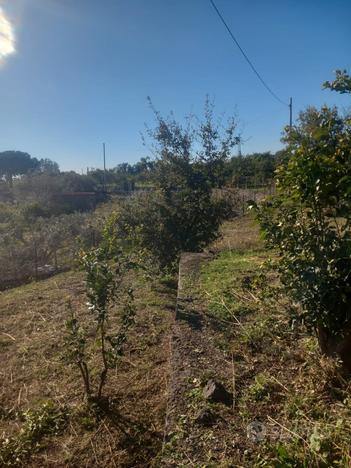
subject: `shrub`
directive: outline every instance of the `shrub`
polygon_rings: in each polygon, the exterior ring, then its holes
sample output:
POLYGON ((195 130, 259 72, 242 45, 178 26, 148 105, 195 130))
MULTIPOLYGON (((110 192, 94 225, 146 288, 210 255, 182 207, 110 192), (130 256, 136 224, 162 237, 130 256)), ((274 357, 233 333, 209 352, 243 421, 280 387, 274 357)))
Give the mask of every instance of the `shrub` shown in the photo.
POLYGON ((331 354, 337 353, 344 362, 344 366, 351 370, 351 274, 351 129, 351 121, 349 117, 341 117, 335 109, 324 107, 320 110, 311 108, 300 114, 299 124, 286 132, 285 140, 288 144, 289 160, 287 165, 278 169, 276 174, 277 196, 273 201, 266 202, 258 211, 258 217, 269 245, 279 249, 280 255, 279 268, 283 284, 294 301, 300 305, 299 319, 306 325, 309 330, 317 333, 321 349, 324 353, 331 354))
POLYGON ((210 192, 205 192, 198 190, 193 191, 189 188, 173 192, 167 195, 159 191, 145 195, 135 196, 131 201, 127 202, 121 212, 118 224, 123 233, 133 240, 134 245, 148 252, 162 270, 173 267, 179 255, 183 251, 199 251, 218 237, 219 227, 228 210, 224 200, 216 201, 212 200, 210 192))
POLYGON ((231 148, 238 142, 234 135, 235 125, 230 121, 223 135, 213 122, 212 108, 207 100, 205 110, 205 119, 196 126, 190 124, 185 128, 174 120, 173 116, 165 119, 155 110, 156 128, 149 131, 149 136, 155 141, 154 150, 157 156, 154 176, 155 192, 136 197, 124 206, 118 224, 121 231, 126 238, 130 234, 134 242, 144 250, 148 251, 162 270, 173 266, 181 251, 199 251, 217 237, 220 224, 230 211, 230 204, 226 198, 213 197, 212 188, 222 184, 224 161, 229 157, 231 148))

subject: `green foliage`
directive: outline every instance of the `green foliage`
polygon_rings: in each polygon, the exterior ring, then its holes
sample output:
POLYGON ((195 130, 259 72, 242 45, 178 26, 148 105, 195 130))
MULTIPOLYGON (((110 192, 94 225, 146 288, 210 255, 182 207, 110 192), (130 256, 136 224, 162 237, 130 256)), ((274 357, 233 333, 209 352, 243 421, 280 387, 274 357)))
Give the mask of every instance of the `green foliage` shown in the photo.
POLYGON ((345 467, 350 465, 350 456, 348 444, 348 435, 349 427, 345 428, 345 421, 339 419, 333 424, 329 424, 325 420, 324 424, 316 424, 309 429, 309 435, 305 438, 293 432, 294 437, 284 443, 280 442, 275 445, 271 445, 269 456, 259 456, 260 461, 254 466, 261 467, 290 468, 308 468, 316 466, 320 468, 339 467, 345 467))
POLYGON ((86 275, 86 290, 89 301, 89 308, 96 318, 99 325, 105 318, 110 303, 114 298, 116 291, 116 279, 107 257, 105 249, 98 247, 87 251, 81 251, 79 257, 80 263, 86 275))
POLYGON ((135 197, 124 206, 118 221, 119 227, 124 235, 129 237, 138 248, 149 253, 161 270, 173 267, 181 251, 199 251, 209 243, 217 238, 220 224, 227 212, 227 208, 224 202, 212 200, 210 192, 186 188, 166 194, 160 191, 135 197))
POLYGON ((60 171, 58 163, 47 158, 39 160, 39 165, 38 172, 53 175, 57 175, 61 172, 60 171))
POLYGON ((224 127, 221 121, 215 124, 214 111, 214 105, 207 96, 204 111, 204 118, 200 122, 198 127, 193 130, 194 137, 199 149, 196 152, 196 163, 199 167, 205 178, 209 182, 212 187, 220 188, 224 185, 226 177, 226 164, 231 154, 232 149, 240 143, 240 137, 236 135, 236 123, 234 118, 229 119, 224 127))
POLYGON ((162 270, 173 267, 181 251, 199 251, 217 237, 220 224, 230 211, 229 203, 224 199, 217 199, 213 196, 212 188, 219 176, 223 161, 228 157, 230 149, 235 142, 233 123, 229 125, 226 135, 222 137, 212 121, 212 109, 206 107, 205 122, 199 124, 199 129, 190 124, 185 128, 174 120, 173 116, 165 119, 155 110, 156 128, 149 131, 149 136, 155 140, 154 151, 157 156, 154 178, 155 191, 135 197, 124 206, 118 224, 121 231, 125 237, 130 236, 135 244, 152 256, 162 270))
POLYGON ((115 248, 108 235, 110 231, 107 227, 104 231, 105 236, 100 246, 86 251, 81 250, 79 254, 79 262, 85 273, 86 283, 86 293, 89 301, 87 304, 91 318, 95 323, 93 337, 89 336, 98 345, 94 347, 101 357, 102 365, 99 376, 96 393, 92 388, 91 375, 89 364, 87 332, 79 322, 69 302, 70 317, 66 323, 67 332, 65 358, 68 362, 78 367, 83 381, 85 395, 88 401, 96 400, 101 401, 103 389, 106 383, 108 371, 116 366, 118 360, 123 354, 123 348, 127 338, 127 332, 134 322, 135 310, 133 303, 133 291, 129 288, 125 289, 123 282, 131 263, 125 258, 120 250, 117 258, 115 248), (111 310, 114 302, 119 302, 120 309, 118 330, 110 330, 111 318, 111 310), (115 254, 112 258, 111 253, 115 254))
POLYGON ((59 434, 64 428, 67 423, 68 417, 68 411, 64 408, 57 409, 52 402, 45 402, 39 408, 34 410, 30 409, 26 411, 22 414, 24 421, 21 429, 18 434, 9 438, 0 438, 0 466, 12 466, 21 465, 30 455, 34 450, 38 450, 42 438, 46 436, 59 434))
POLYGON ((336 77, 334 81, 326 81, 323 85, 324 88, 328 88, 335 91, 342 93, 351 93, 351 78, 349 74, 348 74, 346 70, 336 70, 336 77))
POLYGON ((71 317, 66 322, 66 326, 67 334, 65 344, 64 359, 70 364, 76 365, 80 371, 84 386, 85 395, 88 400, 91 396, 90 377, 87 361, 87 339, 85 330, 81 326, 72 309, 71 302, 68 302, 67 307, 71 317))
POLYGON ((0 153, 0 178, 4 177, 11 187, 12 185, 14 176, 22 175, 35 170, 39 166, 39 162, 36 158, 32 158, 29 154, 19 151, 5 151, 0 153))
POLYGON ((139 188, 151 187, 153 183, 153 176, 155 167, 155 163, 148 158, 142 158, 134 164, 124 163, 119 164, 115 167, 104 171, 100 169, 88 169, 88 176, 94 180, 97 190, 101 190, 105 188, 109 191, 122 192, 129 192, 139 188))
POLYGON ((347 331, 351 318, 351 232, 351 121, 346 117, 341 117, 335 109, 324 107, 320 110, 310 108, 300 114, 299 124, 286 132, 285 140, 288 144, 289 161, 286 166, 282 166, 276 171, 277 195, 273 201, 266 201, 257 212, 260 223, 269 245, 278 249, 280 254, 279 270, 282 282, 295 302, 301 306, 298 318, 311 330, 323 331, 329 336, 342 337, 347 331))
POLYGON ((255 376, 255 381, 248 389, 249 397, 257 401, 270 398, 270 394, 274 387, 273 381, 269 374, 261 373, 255 376))
POLYGON ((236 156, 231 158, 227 165, 227 178, 228 182, 236 187, 240 187, 244 188, 251 187, 263 187, 272 182, 277 164, 282 158, 281 152, 272 155, 269 151, 264 153, 255 153, 244 156, 236 156))

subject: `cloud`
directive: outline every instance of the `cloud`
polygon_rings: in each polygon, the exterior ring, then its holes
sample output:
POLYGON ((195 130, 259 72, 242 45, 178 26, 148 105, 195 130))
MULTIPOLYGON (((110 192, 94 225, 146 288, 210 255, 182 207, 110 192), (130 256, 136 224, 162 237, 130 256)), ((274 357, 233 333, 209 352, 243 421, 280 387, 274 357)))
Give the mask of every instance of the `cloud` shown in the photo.
POLYGON ((15 45, 15 36, 13 27, 11 23, 6 16, 2 8, 0 6, 0 63, 4 61, 8 55, 10 55, 16 52, 15 45))

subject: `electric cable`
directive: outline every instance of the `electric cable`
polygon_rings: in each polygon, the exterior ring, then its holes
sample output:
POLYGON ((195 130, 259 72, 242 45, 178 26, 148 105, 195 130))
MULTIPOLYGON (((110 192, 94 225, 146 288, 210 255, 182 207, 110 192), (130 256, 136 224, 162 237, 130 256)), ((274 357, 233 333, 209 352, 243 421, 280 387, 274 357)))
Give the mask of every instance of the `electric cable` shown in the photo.
POLYGON ((267 91, 278 101, 282 104, 289 107, 289 105, 278 97, 268 85, 265 81, 261 76, 249 58, 238 42, 224 18, 219 10, 213 0, 210 1, 215 11, 227 30, 233 41, 239 49, 242 54, 249 65, 267 91))

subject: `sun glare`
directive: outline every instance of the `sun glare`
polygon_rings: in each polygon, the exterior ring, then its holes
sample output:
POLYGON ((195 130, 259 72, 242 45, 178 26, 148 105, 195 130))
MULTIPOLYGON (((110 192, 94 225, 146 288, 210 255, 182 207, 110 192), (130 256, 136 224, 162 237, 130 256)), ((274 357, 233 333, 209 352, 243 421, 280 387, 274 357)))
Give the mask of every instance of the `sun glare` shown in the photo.
POLYGON ((11 23, 6 16, 2 8, 0 6, 0 63, 4 61, 6 57, 16 52, 15 45, 15 36, 13 27, 11 23))

